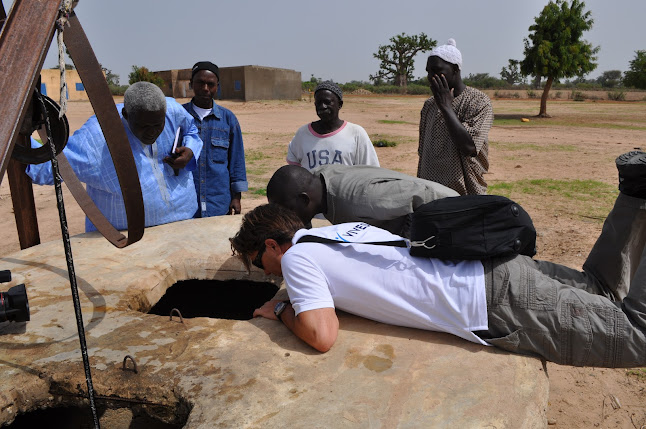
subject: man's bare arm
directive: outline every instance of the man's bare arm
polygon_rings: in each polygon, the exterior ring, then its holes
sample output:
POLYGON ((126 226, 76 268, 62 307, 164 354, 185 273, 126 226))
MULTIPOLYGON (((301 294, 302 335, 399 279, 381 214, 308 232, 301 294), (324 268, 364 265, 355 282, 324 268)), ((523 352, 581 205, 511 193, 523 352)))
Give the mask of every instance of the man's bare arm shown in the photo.
MULTIPOLYGON (((281 315, 281 319, 285 326, 305 342, 319 351, 324 352, 328 351, 335 342, 338 334, 339 323, 334 308, 323 308, 301 312, 297 317, 290 303, 285 309, 281 315)), ((280 300, 270 300, 261 307, 255 310, 253 316, 277 320, 274 314, 274 307, 280 300)))

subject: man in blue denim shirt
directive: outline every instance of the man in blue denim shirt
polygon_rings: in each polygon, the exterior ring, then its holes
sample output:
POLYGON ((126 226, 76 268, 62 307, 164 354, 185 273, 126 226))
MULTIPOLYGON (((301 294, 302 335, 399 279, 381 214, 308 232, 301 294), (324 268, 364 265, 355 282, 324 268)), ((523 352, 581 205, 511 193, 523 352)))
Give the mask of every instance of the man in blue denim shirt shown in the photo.
POLYGON ((194 174, 195 185, 199 206, 194 217, 205 217, 229 214, 239 214, 241 210, 241 192, 248 190, 245 165, 243 141, 238 120, 230 110, 217 105, 214 101, 217 93, 219 81, 219 69, 214 63, 204 61, 196 63, 192 69, 191 87, 195 94, 190 102, 182 106, 194 117, 204 145, 203 151, 198 161, 198 167, 194 174))

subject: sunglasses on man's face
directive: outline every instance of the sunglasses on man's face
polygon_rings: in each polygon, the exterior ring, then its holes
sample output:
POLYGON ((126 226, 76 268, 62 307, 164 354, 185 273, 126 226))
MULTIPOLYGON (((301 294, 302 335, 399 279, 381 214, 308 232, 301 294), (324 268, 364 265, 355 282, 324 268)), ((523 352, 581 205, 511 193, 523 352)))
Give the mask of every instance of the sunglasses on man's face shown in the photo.
POLYGON ((256 256, 252 261, 252 265, 264 271, 264 267, 262 261, 262 257, 266 249, 266 247, 264 243, 263 244, 261 248, 258 252, 256 256))

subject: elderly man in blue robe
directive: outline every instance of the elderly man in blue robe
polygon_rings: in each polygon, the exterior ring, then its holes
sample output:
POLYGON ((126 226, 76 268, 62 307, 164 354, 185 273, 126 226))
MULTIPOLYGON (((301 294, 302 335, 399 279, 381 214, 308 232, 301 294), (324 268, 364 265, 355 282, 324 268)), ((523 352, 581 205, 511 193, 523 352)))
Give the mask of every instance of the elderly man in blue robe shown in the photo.
MULTIPOLYGON (((192 218, 197 209, 197 198, 192 174, 203 145, 193 119, 180 104, 171 98, 167 98, 156 85, 146 82, 137 82, 129 87, 124 95, 124 103, 117 105, 135 160, 143 195, 146 227, 192 218), (170 157, 178 127, 180 139, 174 156, 170 157)), ((124 203, 116 173, 106 142, 96 116, 92 116, 84 125, 71 136, 63 152, 80 180, 86 184, 87 192, 97 206, 116 229, 127 229, 127 223, 124 203)), ((28 165, 26 172, 35 184, 54 184, 50 162, 38 165, 28 165)), ((92 223, 86 218, 86 232, 97 230, 92 223)), ((39 143, 32 140, 32 146, 39 143)))

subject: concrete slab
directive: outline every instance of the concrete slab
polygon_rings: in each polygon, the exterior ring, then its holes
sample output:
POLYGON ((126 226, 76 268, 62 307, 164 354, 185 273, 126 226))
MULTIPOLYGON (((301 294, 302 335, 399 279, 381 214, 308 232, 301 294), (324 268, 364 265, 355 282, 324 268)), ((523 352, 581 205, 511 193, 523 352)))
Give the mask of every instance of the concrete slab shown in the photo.
MULTIPOLYGON (((185 428, 276 428, 280 427, 339 428, 452 427, 545 428, 549 380, 541 360, 509 354, 493 348, 481 346, 444 334, 390 326, 340 313, 341 333, 332 351, 322 355, 300 341, 279 322, 262 319, 239 321, 204 318, 180 319, 144 314, 176 281, 188 279, 229 279, 271 280, 255 269, 249 276, 238 259, 232 258, 228 238, 236 232, 241 218, 226 216, 218 218, 196 219, 147 229, 142 241, 119 251, 97 234, 81 234, 71 239, 95 390, 102 397, 120 398, 123 403, 136 404, 171 421, 175 415, 189 414, 185 428), (121 369, 126 354, 135 358, 138 373, 121 369)), ((13 284, 26 283, 31 310, 31 321, 24 324, 0 323, 0 424, 12 421, 17 414, 75 399, 86 387, 62 242, 45 243, 0 259, 0 269, 10 269, 15 280, 2 286, 3 291, 13 284)))

